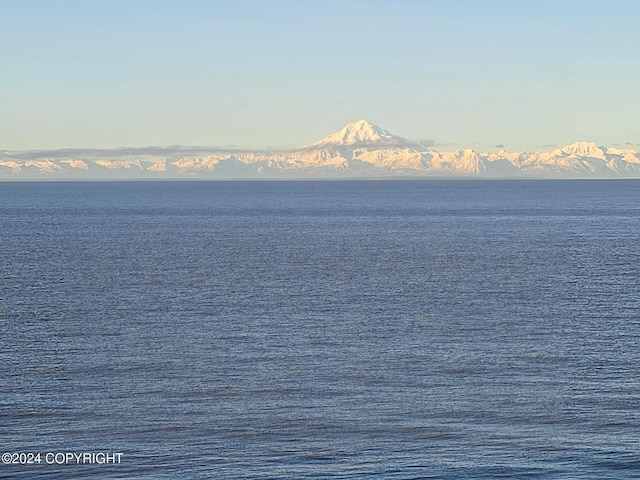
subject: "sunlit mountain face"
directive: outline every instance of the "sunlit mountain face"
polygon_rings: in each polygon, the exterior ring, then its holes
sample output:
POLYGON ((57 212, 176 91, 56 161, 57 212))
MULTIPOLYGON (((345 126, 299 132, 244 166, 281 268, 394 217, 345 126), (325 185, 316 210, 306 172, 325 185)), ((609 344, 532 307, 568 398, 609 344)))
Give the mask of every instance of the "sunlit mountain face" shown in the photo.
POLYGON ((70 149, 54 151, 0 152, 0 179, 144 179, 167 178, 308 178, 414 176, 420 177, 447 176, 508 178, 513 177, 536 178, 640 178, 640 152, 633 149, 609 148, 590 142, 577 142, 556 150, 540 152, 511 152, 483 153, 468 149, 452 151, 439 151, 393 134, 365 120, 358 120, 314 143, 298 149, 282 151, 222 150, 213 148, 167 147, 104 150, 70 149))

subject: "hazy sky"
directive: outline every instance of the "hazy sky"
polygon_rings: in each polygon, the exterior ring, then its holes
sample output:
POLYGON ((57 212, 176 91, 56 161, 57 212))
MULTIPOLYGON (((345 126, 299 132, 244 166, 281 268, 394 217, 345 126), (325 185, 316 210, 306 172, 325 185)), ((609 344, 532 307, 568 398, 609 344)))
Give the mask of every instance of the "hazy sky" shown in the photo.
POLYGON ((503 144, 506 149, 533 150, 585 140, 607 145, 640 142, 640 1, 538 0, 404 0, 330 0, 126 1, 0 0, 0 150, 165 145, 212 145, 254 148, 295 147, 310 143, 362 117, 396 134, 413 140, 430 140, 441 150, 463 147, 485 150, 503 144))

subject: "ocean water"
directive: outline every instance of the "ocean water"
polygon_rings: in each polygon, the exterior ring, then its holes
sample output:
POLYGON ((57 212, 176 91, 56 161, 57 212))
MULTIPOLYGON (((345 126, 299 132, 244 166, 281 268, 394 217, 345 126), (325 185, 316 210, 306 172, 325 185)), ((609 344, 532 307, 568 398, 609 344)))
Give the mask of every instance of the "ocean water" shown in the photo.
POLYGON ((0 453, 10 454, 0 466, 0 478, 203 479, 475 479, 482 478, 607 479, 640 478, 640 182, 636 181, 408 181, 0 183, 0 453), (120 454, 118 462, 100 463, 95 455, 79 463, 65 454, 120 454))

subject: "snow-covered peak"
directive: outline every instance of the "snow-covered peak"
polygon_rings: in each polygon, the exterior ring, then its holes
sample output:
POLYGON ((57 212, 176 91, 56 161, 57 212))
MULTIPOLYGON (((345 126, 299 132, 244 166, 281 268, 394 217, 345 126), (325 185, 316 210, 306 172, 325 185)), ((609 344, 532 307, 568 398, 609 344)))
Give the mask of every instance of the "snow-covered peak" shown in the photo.
POLYGON ((456 157, 461 158, 476 158, 479 156, 478 155, 474 150, 470 149, 460 149, 462 150, 457 150, 455 153, 456 157))
POLYGON ((592 142, 579 141, 564 147, 560 150, 565 154, 579 156, 584 156, 592 158, 604 158, 606 152, 603 148, 592 142))
POLYGON ((338 132, 329 135, 323 139, 309 146, 312 147, 337 146, 357 146, 380 145, 404 145, 407 143, 405 139, 393 135, 386 130, 374 125, 366 120, 359 120, 348 124, 338 132))

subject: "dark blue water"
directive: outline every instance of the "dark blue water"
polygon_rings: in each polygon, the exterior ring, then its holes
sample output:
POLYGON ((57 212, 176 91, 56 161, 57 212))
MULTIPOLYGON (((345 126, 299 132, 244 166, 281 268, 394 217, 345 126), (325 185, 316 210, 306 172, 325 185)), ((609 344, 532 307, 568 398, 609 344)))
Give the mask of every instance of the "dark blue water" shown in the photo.
POLYGON ((0 183, 0 452, 120 452, 120 464, 15 464, 0 465, 0 478, 208 479, 487 478, 598 479, 640 478, 640 181, 448 181, 50 183, 0 183))

